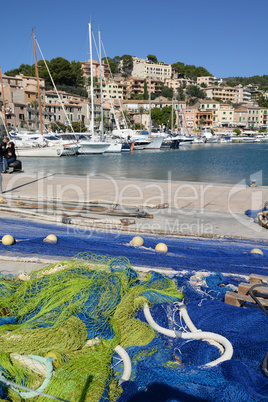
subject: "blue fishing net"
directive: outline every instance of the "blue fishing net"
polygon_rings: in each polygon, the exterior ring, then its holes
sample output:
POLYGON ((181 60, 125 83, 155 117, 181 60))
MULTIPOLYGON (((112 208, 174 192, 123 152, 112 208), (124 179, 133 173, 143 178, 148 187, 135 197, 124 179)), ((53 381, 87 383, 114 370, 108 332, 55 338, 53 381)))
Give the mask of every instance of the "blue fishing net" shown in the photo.
MULTIPOLYGON (((82 253, 91 251, 96 254, 106 255, 108 251, 110 257, 116 257, 123 256, 128 258, 132 266, 143 266, 155 268, 171 268, 178 271, 185 270, 206 270, 229 273, 249 274, 253 271, 261 275, 268 265, 268 245, 267 241, 231 239, 206 239, 184 238, 165 236, 144 236, 144 247, 132 247, 129 243, 134 235, 91 231, 85 231, 78 233, 75 228, 69 227, 67 232, 66 227, 62 226, 39 224, 32 222, 26 222, 22 220, 0 219, 0 236, 10 232, 18 241, 14 246, 5 246, 0 243, 0 251, 2 255, 22 257, 32 257, 64 259, 82 253), (58 238, 58 244, 50 244, 42 241, 49 233, 54 233, 58 238), (168 253, 157 253, 154 246, 161 241, 168 246, 168 253), (263 257, 250 254, 252 248, 260 248, 264 253, 263 257)), ((0 268, 4 267, 4 262, 0 268)))

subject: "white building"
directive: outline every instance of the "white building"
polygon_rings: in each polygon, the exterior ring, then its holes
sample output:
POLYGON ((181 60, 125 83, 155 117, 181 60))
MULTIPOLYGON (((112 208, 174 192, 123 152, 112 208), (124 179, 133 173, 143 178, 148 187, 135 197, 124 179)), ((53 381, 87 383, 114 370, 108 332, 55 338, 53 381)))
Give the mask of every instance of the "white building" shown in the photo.
POLYGON ((161 62, 157 63, 152 63, 147 59, 143 59, 135 57, 133 57, 133 65, 132 76, 135 77, 140 77, 144 79, 145 78, 149 76, 149 70, 150 72, 151 78, 157 79, 163 82, 167 78, 171 78, 172 74, 172 68, 170 64, 166 64, 161 62))

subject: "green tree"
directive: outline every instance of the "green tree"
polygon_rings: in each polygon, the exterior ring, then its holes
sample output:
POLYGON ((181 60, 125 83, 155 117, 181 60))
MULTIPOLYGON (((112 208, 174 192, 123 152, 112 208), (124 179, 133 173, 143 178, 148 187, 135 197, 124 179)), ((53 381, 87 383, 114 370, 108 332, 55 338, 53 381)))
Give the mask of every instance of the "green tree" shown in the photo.
POLYGON ((241 130, 240 130, 236 128, 237 129, 235 129, 232 131, 236 133, 236 135, 240 135, 241 134, 241 130))
POLYGON ((146 79, 144 79, 144 89, 143 98, 144 100, 148 100, 149 98, 147 84, 146 79))
POLYGON ((161 125, 165 123, 162 110, 160 108, 156 107, 155 107, 151 109, 151 117, 152 121, 158 124, 159 125, 161 125))
POLYGON ((158 63, 157 57, 154 55, 151 54, 147 55, 147 57, 148 61, 152 61, 151 62, 156 64, 157 63, 158 63))
POLYGON ((142 125, 142 116, 144 112, 144 107, 140 106, 142 107, 139 107, 140 118, 140 122, 142 125))
POLYGON ((198 86, 192 85, 188 85, 186 89, 186 93, 189 98, 189 102, 192 104, 196 102, 197 99, 202 99, 206 98, 206 94, 204 90, 201 90, 198 86))
POLYGON ((199 66, 197 67, 194 65, 185 65, 185 64, 181 62, 177 62, 173 64, 172 65, 173 69, 175 69, 180 75, 189 77, 190 78, 195 78, 199 76, 211 76, 212 74, 207 70, 203 67, 199 66))
POLYGON ((35 65, 32 65, 32 66, 28 64, 21 64, 20 67, 6 72, 5 71, 5 75, 12 76, 19 75, 17 74, 22 74, 28 76, 35 76, 35 65))
POLYGON ((131 55, 124 55, 121 57, 122 63, 122 68, 123 72, 129 75, 132 73, 133 67, 133 59, 131 55))
POLYGON ((83 122, 72 122, 71 124, 73 128, 73 131, 76 132, 86 132, 87 129, 86 128, 83 122))
POLYGON ((51 123, 51 128, 53 132, 57 132, 61 131, 66 132, 66 126, 62 123, 58 121, 51 123))
POLYGON ((177 92, 177 100, 180 101, 184 101, 185 99, 185 95, 184 91, 182 87, 178 87, 177 92))
POLYGON ((170 88, 166 86, 162 83, 161 84, 161 96, 165 97, 171 100, 173 96, 173 88, 170 88))
POLYGON ((179 74, 180 75, 184 76, 185 74, 185 64, 181 62, 177 62, 177 63, 172 64, 172 68, 176 70, 179 74))
POLYGON ((78 62, 72 61, 70 65, 72 76, 72 81, 73 81, 72 85, 78 87, 83 87, 85 82, 84 76, 83 75, 83 71, 81 62, 78 62))
POLYGON ((205 119, 203 117, 199 119, 201 120, 199 121, 200 123, 200 127, 201 131, 204 123, 205 123, 205 119))
POLYGON ((107 63, 108 63, 109 66, 111 70, 111 73, 114 74, 118 71, 118 66, 120 61, 120 57, 118 56, 113 57, 115 58, 106 57, 108 58, 103 58, 102 60, 107 63))

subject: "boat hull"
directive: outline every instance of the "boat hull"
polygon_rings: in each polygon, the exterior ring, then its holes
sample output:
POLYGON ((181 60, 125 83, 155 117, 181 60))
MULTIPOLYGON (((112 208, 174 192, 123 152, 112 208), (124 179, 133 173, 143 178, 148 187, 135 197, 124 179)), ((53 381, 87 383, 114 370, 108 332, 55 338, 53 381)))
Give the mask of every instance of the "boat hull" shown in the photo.
POLYGON ((80 142, 79 143, 80 148, 79 146, 78 154, 101 154, 105 152, 109 148, 110 144, 110 143, 101 142, 87 141, 82 141, 80 142))
POLYGON ((111 143, 105 152, 108 153, 120 153, 122 148, 122 144, 118 143, 111 143))
POLYGON ((134 146, 134 150, 138 150, 155 149, 160 149, 163 141, 163 137, 155 137, 151 140, 147 140, 139 139, 133 140, 135 141, 134 146))
POLYGON ((17 156, 20 157, 53 157, 70 156, 75 155, 75 149, 73 148, 66 148, 58 146, 59 147, 42 147, 24 148, 20 148, 16 149, 17 156))

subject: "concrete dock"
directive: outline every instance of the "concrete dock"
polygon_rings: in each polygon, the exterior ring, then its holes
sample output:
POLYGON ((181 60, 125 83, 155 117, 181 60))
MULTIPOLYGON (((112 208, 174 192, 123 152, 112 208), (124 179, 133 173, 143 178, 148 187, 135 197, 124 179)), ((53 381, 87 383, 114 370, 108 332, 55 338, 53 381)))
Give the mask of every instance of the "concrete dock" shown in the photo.
MULTIPOLYGON (((70 176, 51 174, 21 174, 3 175, 2 185, 4 202, 0 204, 0 218, 10 218, 57 224, 61 226, 68 226, 61 221, 64 214, 78 214, 83 206, 88 206, 89 203, 107 205, 107 209, 114 210, 115 206, 121 205, 119 216, 115 216, 102 212, 95 213, 87 212, 86 225, 80 217, 83 229, 111 231, 123 231, 128 233, 216 238, 234 238, 253 239, 263 241, 268 241, 268 230, 257 224, 253 219, 245 215, 246 210, 261 210, 268 199, 268 187, 251 187, 244 185, 231 186, 202 183, 123 179, 114 179, 110 177, 78 176, 70 176), (131 211, 138 210, 142 212, 141 217, 135 217, 131 225, 118 225, 119 219, 123 219, 131 211), (21 208, 17 206, 27 201, 36 206, 32 208, 21 208), (73 210, 65 209, 68 202, 73 206, 73 210)), ((5 267, 9 273, 14 273, 22 270, 30 271, 45 265, 37 260, 29 261, 1 261, 0 255, 0 268, 5 267)), ((0 231, 2 236, 8 232, 8 228, 1 226, 0 231)), ((75 221, 79 227, 79 219, 75 221)))
MULTIPOLYGON (((3 197, 10 209, 16 201, 26 199, 49 205, 52 201, 56 202, 54 213, 58 209, 64 212, 64 202, 72 202, 74 206, 73 212, 90 202, 97 203, 105 203, 109 206, 122 205, 128 208, 140 208, 147 213, 153 215, 153 219, 135 218, 135 223, 124 230, 143 233, 165 234, 218 237, 219 236, 268 239, 268 231, 255 223, 253 219, 245 215, 246 210, 261 210, 268 199, 268 187, 251 187, 244 185, 231 186, 202 183, 123 179, 116 179, 109 177, 49 175, 39 174, 23 174, 3 175, 3 197)), ((97 228, 100 215, 92 214, 96 221, 91 224, 97 228)), ((6 216, 7 212, 0 209, 0 213, 6 216)), ((105 216, 112 221, 113 217, 105 216)))

